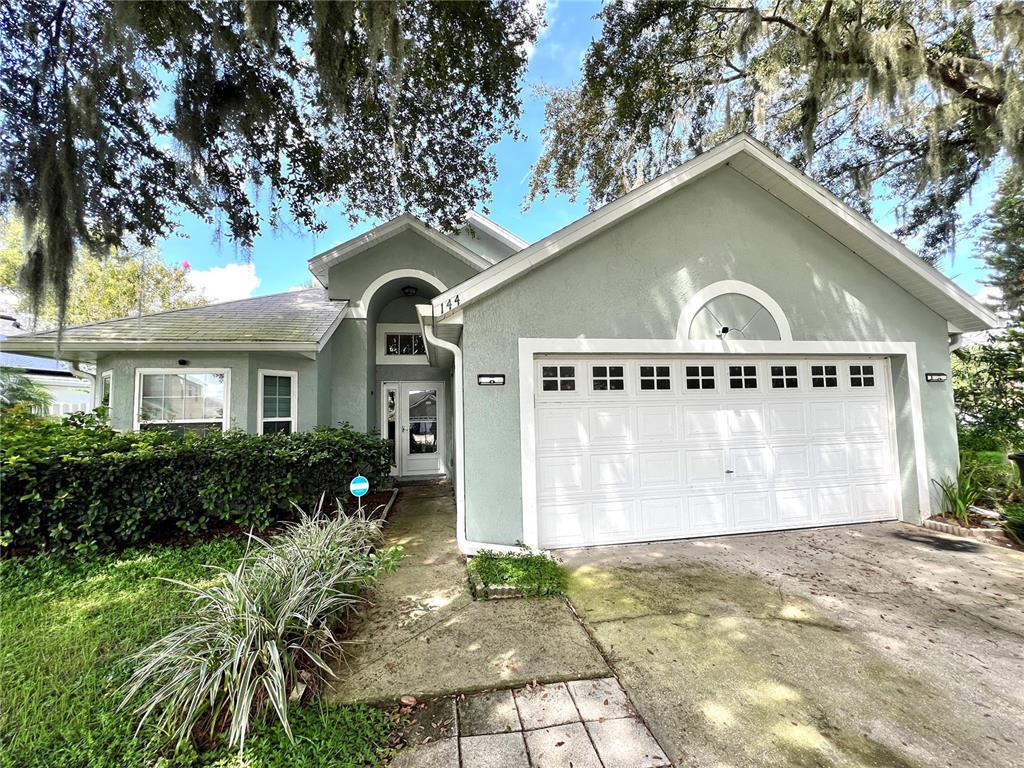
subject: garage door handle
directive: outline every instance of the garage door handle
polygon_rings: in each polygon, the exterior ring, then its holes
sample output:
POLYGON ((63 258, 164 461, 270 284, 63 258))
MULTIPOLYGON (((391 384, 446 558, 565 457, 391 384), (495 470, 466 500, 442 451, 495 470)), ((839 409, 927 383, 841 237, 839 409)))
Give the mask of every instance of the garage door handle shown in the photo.
POLYGON ((725 473, 728 474, 733 474, 734 472, 734 470, 728 469, 730 470, 725 470, 725 473))

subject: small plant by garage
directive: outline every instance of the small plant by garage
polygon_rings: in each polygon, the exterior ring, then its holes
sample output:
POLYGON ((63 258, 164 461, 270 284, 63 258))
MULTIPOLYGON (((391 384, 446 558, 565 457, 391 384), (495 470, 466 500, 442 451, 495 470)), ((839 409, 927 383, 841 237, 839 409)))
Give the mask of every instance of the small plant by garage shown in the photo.
POLYGON ((528 597, 547 597, 564 595, 568 581, 567 573, 563 567, 546 555, 527 551, 520 553, 501 553, 485 550, 474 556, 467 565, 467 573, 471 589, 477 597, 517 596, 528 597))

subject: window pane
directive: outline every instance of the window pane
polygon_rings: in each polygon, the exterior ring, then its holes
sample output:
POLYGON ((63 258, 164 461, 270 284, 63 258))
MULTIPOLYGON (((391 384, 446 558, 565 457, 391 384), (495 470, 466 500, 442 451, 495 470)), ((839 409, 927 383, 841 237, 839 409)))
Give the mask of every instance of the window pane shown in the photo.
POLYGON ((559 369, 559 375, 562 377, 574 377, 574 366, 561 366, 559 369))
POLYGON ((643 377, 652 377, 654 374, 654 366, 640 366, 640 375, 643 377))
POLYGON ((574 379, 564 379, 561 380, 559 389, 562 391, 575 391, 575 383, 574 379))
POLYGON ((422 336, 418 334, 413 336, 413 354, 420 355, 425 354, 425 348, 424 341, 422 336))
POLYGON ((399 335, 395 334, 387 334, 386 339, 386 355, 399 355, 399 335))
POLYGON ((653 379, 642 379, 640 383, 640 390, 653 390, 655 387, 655 383, 653 379))
POLYGON ((291 421, 265 421, 263 425, 263 434, 269 434, 282 433, 287 434, 291 433, 291 421))
POLYGON ((142 379, 142 402, 139 416, 141 421, 156 420, 204 419, 209 421, 220 420, 224 413, 225 374, 207 373, 175 373, 171 374, 143 374, 142 379))
POLYGON ((400 355, 410 355, 414 354, 413 349, 413 336, 406 334, 402 334, 400 337, 400 355))
POLYGON ((543 366, 542 369, 542 377, 547 378, 554 378, 558 375, 557 371, 557 367, 553 366, 543 366))
POLYGON ((662 378, 657 380, 657 390, 669 390, 671 387, 670 380, 666 378, 662 378))

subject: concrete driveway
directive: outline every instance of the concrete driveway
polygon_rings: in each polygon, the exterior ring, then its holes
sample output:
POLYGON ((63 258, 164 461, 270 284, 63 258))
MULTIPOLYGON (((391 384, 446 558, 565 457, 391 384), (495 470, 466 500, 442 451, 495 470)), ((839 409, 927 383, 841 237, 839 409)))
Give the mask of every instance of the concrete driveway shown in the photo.
POLYGON ((1023 766, 1024 756, 1024 554, 957 539, 899 523, 893 523, 564 552, 571 574, 570 601, 670 758, 679 766, 1023 766))

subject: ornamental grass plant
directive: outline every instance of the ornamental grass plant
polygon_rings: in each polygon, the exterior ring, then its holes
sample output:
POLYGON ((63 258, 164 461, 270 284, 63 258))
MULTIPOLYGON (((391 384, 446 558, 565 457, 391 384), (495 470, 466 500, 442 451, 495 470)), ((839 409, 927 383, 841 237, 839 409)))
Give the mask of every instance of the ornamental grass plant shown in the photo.
POLYGON ((242 752, 254 718, 266 716, 278 719, 290 740, 289 704, 314 697, 333 676, 331 662, 342 653, 341 629, 349 613, 365 600, 360 593, 396 565, 400 555, 395 547, 379 551, 382 520, 374 516, 324 515, 321 503, 312 515, 301 511, 298 521, 287 525, 280 535, 269 541, 251 535, 249 548, 234 569, 215 568, 212 582, 198 585, 171 581, 191 597, 191 606, 179 626, 134 656, 137 667, 125 686, 122 707, 132 706, 140 727, 154 725, 162 737, 179 748, 191 742, 206 748, 226 735, 228 745, 242 752))

